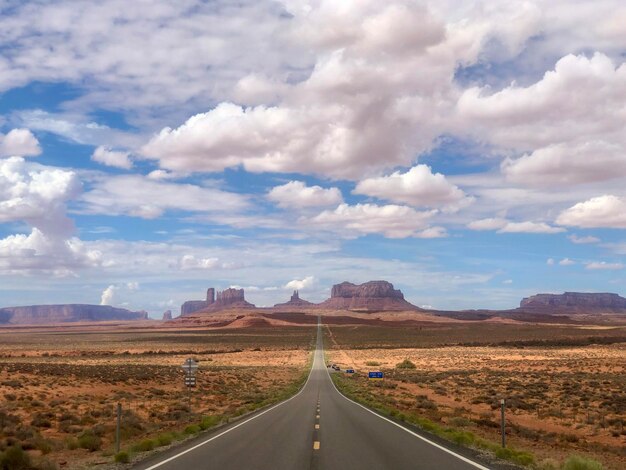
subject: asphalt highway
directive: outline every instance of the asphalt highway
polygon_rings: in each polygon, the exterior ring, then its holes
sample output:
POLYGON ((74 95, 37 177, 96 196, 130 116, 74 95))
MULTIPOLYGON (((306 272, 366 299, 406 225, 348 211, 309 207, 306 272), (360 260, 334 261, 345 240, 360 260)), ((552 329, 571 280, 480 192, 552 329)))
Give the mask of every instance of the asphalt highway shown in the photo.
POLYGON ((471 470, 488 468, 380 416, 341 395, 332 382, 324 361, 321 326, 318 326, 317 345, 311 372, 303 389, 290 399, 185 445, 162 453, 139 464, 135 468, 143 470, 187 470, 204 469, 227 470, 304 470, 314 469, 329 470, 402 470, 406 469, 417 470, 471 470))

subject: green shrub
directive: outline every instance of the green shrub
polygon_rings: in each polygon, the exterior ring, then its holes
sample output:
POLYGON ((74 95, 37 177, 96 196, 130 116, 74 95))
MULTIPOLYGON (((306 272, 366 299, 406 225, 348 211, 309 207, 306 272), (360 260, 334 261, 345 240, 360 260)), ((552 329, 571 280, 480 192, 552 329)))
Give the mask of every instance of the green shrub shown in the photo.
POLYGON ((563 465, 562 470, 603 470, 604 467, 601 463, 594 460, 585 458, 578 456, 570 456, 563 465))
POLYGON ((381 364, 380 362, 374 361, 366 361, 366 365, 369 366, 380 366, 381 364))
POLYGON ((29 455, 19 446, 9 447, 4 453, 0 453, 0 470, 25 470, 31 468, 29 455))
POLYGON ((171 433, 165 433, 160 435, 156 438, 158 446, 166 446, 171 444, 173 440, 173 437, 171 433))
POLYGON ((212 415, 210 416, 204 416, 201 421, 199 425, 202 430, 205 430, 215 426, 220 423, 221 419, 221 417, 217 415, 212 415))
POLYGON ((406 359, 396 365, 396 368, 399 369, 416 369, 416 365, 408 359, 406 359))
POLYGON ((118 463, 128 463, 130 460, 129 454, 125 451, 119 451, 114 457, 114 461, 118 463))
POLYGON ((68 437, 65 441, 67 449, 70 450, 74 450, 78 448, 79 446, 78 441, 76 438, 72 437, 68 437))
POLYGON ((145 439, 137 443, 131 447, 134 452, 145 452, 153 450, 157 445, 157 444, 158 443, 151 439, 145 439))
POLYGON ((200 432, 201 431, 201 427, 198 425, 188 425, 184 430, 184 434, 189 435, 195 434, 200 432))
POLYGON ((102 444, 101 439, 90 431, 86 431, 78 437, 78 446, 81 448, 86 449, 92 452, 99 450, 102 444))

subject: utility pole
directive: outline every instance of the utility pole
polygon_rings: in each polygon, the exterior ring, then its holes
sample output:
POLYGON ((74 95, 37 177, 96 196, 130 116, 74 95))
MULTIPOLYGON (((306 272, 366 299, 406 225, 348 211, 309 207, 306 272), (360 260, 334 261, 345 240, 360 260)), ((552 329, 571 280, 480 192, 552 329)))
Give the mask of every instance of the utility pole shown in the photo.
POLYGON ((115 450, 116 454, 120 452, 120 441, 121 421, 122 407, 121 403, 118 402, 117 407, 117 416, 116 435, 116 439, 115 450))
POLYGON ((502 447, 505 448, 506 446, 505 424, 505 399, 501 399, 500 403, 501 405, 501 437, 502 447))

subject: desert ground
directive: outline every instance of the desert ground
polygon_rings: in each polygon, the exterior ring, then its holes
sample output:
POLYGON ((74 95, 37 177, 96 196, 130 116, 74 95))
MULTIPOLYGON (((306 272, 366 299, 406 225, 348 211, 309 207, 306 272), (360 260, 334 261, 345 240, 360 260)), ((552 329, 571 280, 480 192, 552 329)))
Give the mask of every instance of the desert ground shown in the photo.
POLYGON ((423 427, 437 426, 458 442, 470 445, 476 436, 495 443, 500 441, 500 398, 506 398, 507 435, 508 445, 531 454, 536 468, 557 468, 568 455, 577 454, 602 462, 607 469, 626 469, 626 348, 624 327, 514 324, 476 323, 446 324, 404 328, 387 328, 363 326, 327 326, 325 330, 328 358, 342 367, 357 370, 354 376, 336 374, 338 385, 358 399, 402 419, 414 416, 428 420, 423 427), (367 371, 383 370, 386 378, 381 382, 368 380, 367 371), (396 367, 403 362, 407 368, 396 367))
POLYGON ((18 443, 28 453, 35 468, 86 468, 113 462, 116 406, 122 404, 122 449, 131 458, 153 447, 159 447, 283 398, 294 391, 305 376, 315 329, 308 326, 298 327, 205 330, 189 328, 184 330, 127 327, 123 325, 77 325, 47 328, 0 328, 0 447, 4 448, 10 443, 18 443), (182 362, 189 356, 198 361, 197 387, 188 393, 183 384, 182 362))

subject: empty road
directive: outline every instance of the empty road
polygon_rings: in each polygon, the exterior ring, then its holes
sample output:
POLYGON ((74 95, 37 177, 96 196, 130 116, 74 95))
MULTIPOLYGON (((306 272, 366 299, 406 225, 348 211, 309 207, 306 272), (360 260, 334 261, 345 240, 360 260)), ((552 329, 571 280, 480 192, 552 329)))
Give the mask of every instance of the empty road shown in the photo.
POLYGON ((324 361, 321 328, 318 324, 317 345, 310 375, 302 391, 290 399, 275 406, 185 445, 162 453, 139 464, 135 468, 145 470, 203 469, 230 470, 299 470, 310 469, 333 470, 402 469, 420 470, 425 469, 465 470, 486 469, 488 468, 429 442, 410 431, 374 413, 344 397, 334 387, 324 361))

